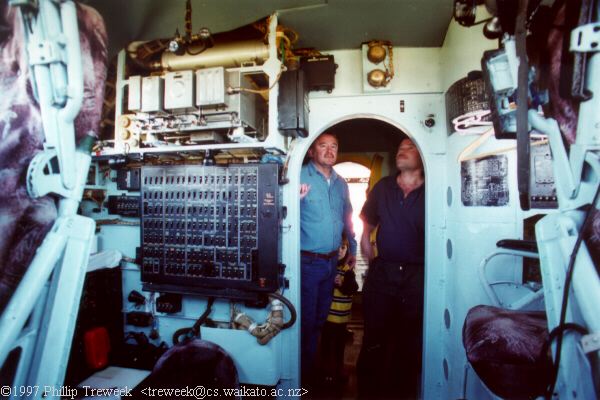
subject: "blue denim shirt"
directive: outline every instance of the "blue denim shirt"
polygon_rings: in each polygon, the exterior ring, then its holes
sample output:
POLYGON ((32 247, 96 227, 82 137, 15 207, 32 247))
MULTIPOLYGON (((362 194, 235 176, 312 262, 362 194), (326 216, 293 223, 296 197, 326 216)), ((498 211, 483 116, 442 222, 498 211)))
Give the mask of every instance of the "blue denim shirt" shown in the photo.
POLYGON ((301 183, 311 185, 308 194, 301 201, 301 250, 324 254, 329 253, 339 248, 341 244, 342 232, 345 232, 349 242, 349 250, 352 255, 356 255, 357 245, 352 223, 352 207, 350 202, 348 186, 344 179, 332 171, 329 185, 323 174, 319 172, 312 161, 302 167, 301 172, 301 183))

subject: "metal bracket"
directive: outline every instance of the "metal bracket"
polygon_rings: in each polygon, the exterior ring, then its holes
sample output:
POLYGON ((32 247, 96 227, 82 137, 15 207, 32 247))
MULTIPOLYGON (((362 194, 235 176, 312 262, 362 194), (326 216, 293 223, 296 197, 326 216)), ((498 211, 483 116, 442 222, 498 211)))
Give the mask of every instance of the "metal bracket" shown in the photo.
POLYGON ((65 46, 58 41, 54 40, 44 40, 32 42, 28 45, 29 65, 45 65, 57 62, 62 62, 61 52, 61 48, 65 46))
POLYGON ((600 22, 593 23, 582 25, 574 29, 571 34, 570 51, 575 52, 596 52, 600 50, 600 22))
POLYGON ((581 339, 582 348, 586 354, 598 351, 600 350, 600 332, 596 332, 583 336, 581 339))

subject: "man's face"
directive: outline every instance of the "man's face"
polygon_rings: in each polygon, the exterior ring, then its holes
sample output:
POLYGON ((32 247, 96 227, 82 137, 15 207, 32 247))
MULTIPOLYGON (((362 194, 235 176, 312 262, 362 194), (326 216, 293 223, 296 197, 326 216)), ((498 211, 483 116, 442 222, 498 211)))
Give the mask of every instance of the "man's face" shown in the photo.
POLYGON ((400 171, 407 170, 422 169, 423 167, 419 152, 417 148, 414 144, 410 139, 403 139, 400 144, 396 156, 396 166, 400 171))
POLYGON ((323 167, 332 167, 336 164, 338 149, 338 143, 336 138, 328 134, 323 134, 315 141, 309 150, 309 156, 316 165, 323 167))

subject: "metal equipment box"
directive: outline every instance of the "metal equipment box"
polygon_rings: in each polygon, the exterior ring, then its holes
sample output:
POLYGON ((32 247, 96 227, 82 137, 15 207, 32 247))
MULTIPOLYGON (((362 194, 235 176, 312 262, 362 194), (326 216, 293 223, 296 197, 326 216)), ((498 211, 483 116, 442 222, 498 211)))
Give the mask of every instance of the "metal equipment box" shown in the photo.
POLYGON ((216 67, 197 70, 195 73, 196 77, 196 105, 202 107, 223 105, 225 102, 225 71, 223 67, 216 67))
POLYGON ((278 128, 283 135, 294 137, 308 137, 308 115, 309 111, 308 104, 308 92, 306 89, 307 84, 304 71, 299 70, 284 72, 279 81, 278 112, 278 128))
POLYGON ((163 78, 159 76, 142 77, 142 93, 141 112, 156 112, 163 111, 163 99, 164 87, 163 78))
POLYGON ((174 110, 189 109, 194 107, 194 73, 190 70, 185 71, 169 72, 165 75, 165 85, 164 108, 168 110, 174 110))
POLYGON ((140 111, 142 106, 141 107, 142 83, 142 76, 130 76, 128 82, 128 104, 127 108, 131 111, 140 111))
POLYGON ((265 133, 267 124, 267 108, 265 99, 259 94, 248 90, 255 90, 251 83, 252 81, 251 76, 258 73, 254 71, 250 72, 244 71, 240 68, 225 70, 225 81, 227 85, 233 89, 232 93, 225 95, 225 103, 221 106, 208 107, 208 106, 202 107, 202 115, 206 122, 204 129, 214 129, 242 127, 247 131, 255 131, 258 138, 265 133))
POLYGON ((337 65, 335 64, 333 55, 320 55, 322 56, 301 57, 301 69, 305 72, 307 81, 307 91, 326 91, 331 92, 335 87, 335 76, 337 65))

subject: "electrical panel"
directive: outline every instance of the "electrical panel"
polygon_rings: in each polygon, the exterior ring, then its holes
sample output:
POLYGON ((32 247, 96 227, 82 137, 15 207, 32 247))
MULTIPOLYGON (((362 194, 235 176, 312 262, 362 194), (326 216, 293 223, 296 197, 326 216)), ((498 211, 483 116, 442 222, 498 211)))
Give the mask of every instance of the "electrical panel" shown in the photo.
POLYGON ((552 157, 549 144, 530 146, 530 172, 530 206, 533 208, 558 208, 558 203, 552 163, 552 157))
POLYGON ((118 196, 112 195, 108 197, 108 211, 110 214, 114 214, 131 217, 140 217, 140 209, 139 205, 140 197, 138 196, 132 196, 122 195, 118 196))
POLYGON ((130 169, 118 169, 116 181, 118 190, 139 191, 140 189, 140 175, 141 173, 140 168, 132 168, 130 169))
POLYGON ((495 155, 486 158, 466 161, 461 162, 461 196, 462 204, 467 207, 478 206, 483 206, 487 207, 494 206, 507 206, 509 202, 508 167, 508 158, 504 155, 495 155))
POLYGON ((129 76, 128 112, 118 116, 115 137, 116 148, 122 148, 130 152, 142 147, 165 148, 175 145, 181 146, 220 143, 227 137, 230 141, 249 143, 262 140, 266 137, 268 125, 267 96, 261 90, 269 85, 268 78, 262 71, 234 68, 215 67, 202 69, 167 72, 161 76, 129 76))
POLYGON ((145 290, 178 293, 195 293, 233 298, 250 298, 249 293, 272 292, 280 287, 279 195, 278 164, 232 164, 227 166, 147 166, 142 168, 142 214, 141 218, 142 270, 141 275, 145 290))

